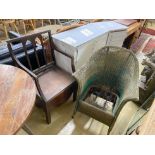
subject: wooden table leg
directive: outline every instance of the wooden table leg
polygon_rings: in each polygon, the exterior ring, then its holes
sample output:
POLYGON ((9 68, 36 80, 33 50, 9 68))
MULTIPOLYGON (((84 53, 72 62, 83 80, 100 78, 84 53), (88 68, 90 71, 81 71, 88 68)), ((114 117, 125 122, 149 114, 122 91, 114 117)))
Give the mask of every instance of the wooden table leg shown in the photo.
POLYGON ((26 134, 27 133, 30 135, 34 135, 30 128, 26 125, 28 124, 24 124, 22 128, 25 132, 26 130, 26 134))

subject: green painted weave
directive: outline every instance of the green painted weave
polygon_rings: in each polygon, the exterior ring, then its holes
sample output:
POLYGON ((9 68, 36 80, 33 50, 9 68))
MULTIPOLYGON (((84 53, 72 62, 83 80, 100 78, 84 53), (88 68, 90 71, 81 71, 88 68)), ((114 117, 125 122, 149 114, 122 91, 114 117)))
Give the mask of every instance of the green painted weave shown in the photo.
POLYGON ((106 46, 93 54, 90 58, 80 69, 76 71, 73 75, 76 79, 78 83, 78 89, 77 106, 76 106, 78 109, 78 104, 80 104, 80 100, 84 99, 88 89, 94 85, 99 87, 104 86, 111 89, 115 91, 118 96, 118 99, 113 110, 113 115, 117 115, 117 112, 119 112, 126 102, 130 100, 130 101, 134 101, 139 99, 138 79, 139 77, 139 66, 138 61, 134 54, 131 51, 124 48, 114 47, 110 46, 106 46))

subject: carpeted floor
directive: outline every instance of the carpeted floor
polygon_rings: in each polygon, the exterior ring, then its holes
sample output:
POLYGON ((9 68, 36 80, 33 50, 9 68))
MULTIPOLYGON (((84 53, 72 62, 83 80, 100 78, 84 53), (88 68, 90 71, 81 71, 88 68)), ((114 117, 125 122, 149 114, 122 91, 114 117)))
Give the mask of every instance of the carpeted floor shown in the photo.
POLYGON ((155 35, 155 30, 151 28, 146 28, 142 30, 142 32, 147 34, 154 35, 155 35))
POLYGON ((148 53, 152 51, 154 48, 155 50, 155 36, 149 34, 143 33, 141 35, 131 47, 131 49, 134 53, 138 53, 140 52, 144 53, 148 53))
MULTIPOLYGON (((69 100, 69 101, 54 110, 51 116, 52 120, 51 124, 46 124, 45 118, 44 114, 42 110, 36 107, 33 110, 32 114, 29 118, 26 123, 31 129, 34 134, 37 135, 106 135, 108 130, 108 127, 102 123, 94 119, 93 119, 86 115, 79 112, 76 113, 74 120, 71 117, 73 110, 73 104, 71 100, 69 100)), ((112 135, 118 135, 125 134, 127 128, 134 114, 138 108, 136 104, 132 102, 128 102, 124 108, 119 116, 113 129, 111 132, 112 135)), ((16 134, 19 135, 26 135, 27 133, 22 129, 16 134)))
POLYGON ((150 38, 151 36, 149 34, 141 33, 141 36, 135 41, 136 42, 132 44, 130 49, 135 53, 142 51, 142 50, 150 38))
POLYGON ((155 37, 153 37, 149 39, 146 45, 142 51, 144 53, 150 53, 154 48, 155 50, 155 37))
POLYGON ((131 47, 131 50, 133 50, 133 52, 137 53, 141 52, 145 53, 149 53, 151 50, 155 48, 155 21, 148 21, 147 26, 146 24, 146 28, 143 29, 141 35, 131 47))

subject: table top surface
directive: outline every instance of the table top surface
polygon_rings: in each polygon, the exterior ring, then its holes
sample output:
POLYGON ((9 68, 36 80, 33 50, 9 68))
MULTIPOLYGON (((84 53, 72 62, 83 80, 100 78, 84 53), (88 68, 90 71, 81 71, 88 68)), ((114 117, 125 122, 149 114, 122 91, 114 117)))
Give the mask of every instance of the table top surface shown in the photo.
POLYGON ((141 24, 140 22, 136 22, 134 23, 129 26, 128 25, 127 34, 128 36, 132 34, 138 30, 140 28, 141 24))
POLYGON ((27 118, 30 114, 34 105, 36 96, 36 87, 34 82, 32 78, 24 71, 16 67, 11 66, 7 65, 0 65, 0 134, 15 134, 22 126, 25 122, 27 118))
MULTIPOLYGON (((37 28, 34 30, 28 33, 31 34, 43 31, 50 30, 51 30, 51 34, 55 34, 57 30, 58 29, 64 27, 61 25, 49 25, 47 26, 42 27, 38 28, 37 28)), ((136 22, 128 26, 126 27, 128 27, 127 30, 127 36, 131 35, 132 34, 138 30, 140 28, 141 24, 140 22, 136 22)))

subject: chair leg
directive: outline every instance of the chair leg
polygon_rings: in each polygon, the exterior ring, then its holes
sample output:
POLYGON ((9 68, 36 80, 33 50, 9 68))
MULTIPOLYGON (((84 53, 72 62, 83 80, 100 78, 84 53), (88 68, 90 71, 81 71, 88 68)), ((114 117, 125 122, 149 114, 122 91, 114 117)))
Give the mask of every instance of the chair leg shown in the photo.
POLYGON ((77 91, 78 87, 76 81, 73 87, 73 102, 76 101, 77 93, 77 91))
POLYGON ((22 21, 24 29, 24 33, 26 34, 27 33, 26 30, 26 26, 24 21, 22 21))
POLYGON ((6 25, 3 25, 4 30, 6 37, 7 38, 8 38, 8 34, 6 25))
POLYGON ((74 117, 77 111, 78 106, 76 102, 75 104, 76 104, 74 108, 73 114, 72 115, 72 119, 74 119, 74 117))
POLYGON ((55 18, 54 20, 54 25, 58 24, 57 23, 57 20, 55 18))
POLYGON ((46 121, 49 125, 51 122, 51 113, 48 107, 47 108, 47 104, 44 109, 46 118, 46 121))
POLYGON ((76 113, 75 109, 71 117, 73 120, 76 113))
POLYGON ((42 28, 44 26, 44 22, 42 18, 41 22, 42 24, 42 28))
POLYGON ((110 135, 110 133, 112 129, 113 128, 109 127, 107 135, 110 135))
POLYGON ((36 21, 38 20, 33 19, 32 22, 35 30, 36 26, 36 21))
POLYGON ((107 135, 108 134, 109 135, 113 128, 117 119, 118 118, 115 118, 109 127, 107 135))
POLYGON ((10 24, 9 22, 8 27, 9 27, 8 31, 13 29, 14 28, 11 22, 10 24))
MULTIPOLYGON (((73 102, 76 100, 77 96, 78 87, 78 83, 76 82, 75 81, 73 88, 73 102)), ((77 111, 78 107, 78 102, 76 102, 75 105, 74 111, 73 112, 72 117, 73 119, 77 111)))
POLYGON ((33 30, 35 29, 34 26, 33 22, 34 21, 30 20, 30 24, 33 30))
POLYGON ((50 19, 48 20, 50 25, 51 25, 51 20, 50 19))
POLYGON ((13 23, 13 25, 17 33, 19 33, 18 29, 15 23, 13 23))
POLYGON ((73 102, 77 101, 76 100, 76 98, 77 94, 75 90, 73 93, 73 102))

